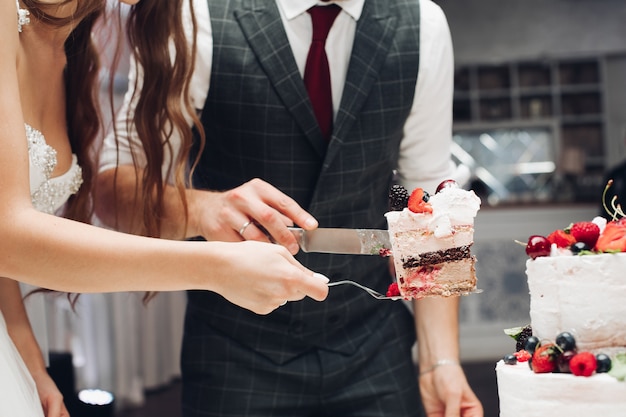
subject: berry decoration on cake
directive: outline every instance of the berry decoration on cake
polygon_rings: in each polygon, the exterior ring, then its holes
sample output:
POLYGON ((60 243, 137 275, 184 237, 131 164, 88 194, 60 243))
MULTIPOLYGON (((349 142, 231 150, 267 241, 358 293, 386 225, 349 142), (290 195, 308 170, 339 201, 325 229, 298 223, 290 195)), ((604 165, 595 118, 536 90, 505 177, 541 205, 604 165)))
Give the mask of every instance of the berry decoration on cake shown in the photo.
POLYGON ((595 355, 589 352, 581 352, 574 355, 569 362, 569 366, 571 373, 577 376, 583 376, 587 377, 592 375, 596 369, 597 363, 595 355))
POLYGON ((432 213, 433 210, 431 205, 428 203, 430 196, 421 188, 416 188, 411 194, 408 200, 407 206, 410 211, 414 213, 432 213))
POLYGON ((395 184, 391 187, 389 194, 390 211, 401 211, 408 206, 409 194, 405 187, 401 185, 395 184))
MULTIPOLYGON (((569 332, 561 332, 556 337, 554 341, 540 340, 535 336, 527 336, 525 349, 504 355, 503 362, 508 365, 514 365, 520 362, 528 361, 530 369, 535 373, 570 373, 576 376, 590 376, 596 373, 608 373, 612 368, 612 358, 604 353, 595 354, 588 351, 577 351, 575 336, 569 332)), ((516 328, 506 329, 505 333, 510 336, 523 333, 520 329, 527 329, 528 325, 523 328, 516 328)))
POLYGON ((542 344, 535 350, 529 363, 532 370, 536 373, 549 373, 554 372, 557 368, 557 358, 559 352, 555 345, 551 343, 542 344))
MULTIPOLYGON (((531 235, 525 244, 527 254, 532 260, 541 257, 572 254, 577 255, 590 255, 602 253, 611 253, 626 252, 626 215, 620 206, 615 204, 614 196, 610 208, 605 205, 605 209, 609 215, 610 220, 598 216, 591 221, 582 221, 573 223, 562 229, 554 230, 546 236, 538 235, 531 235)), ((610 179, 605 188, 603 194, 603 201, 608 190, 612 184, 610 179)), ((523 245, 523 242, 515 241, 523 245)))
POLYGON ((400 292, 398 286, 399 285, 395 282, 390 284, 386 293, 386 296, 389 297, 395 297, 400 296, 400 292))
POLYGON ((595 223, 587 221, 579 222, 573 224, 570 229, 570 235, 574 238, 576 242, 581 242, 586 244, 590 248, 594 247, 598 239, 600 232, 599 226, 595 223))
POLYGON ((511 354, 520 362, 525 362, 529 361, 532 357, 532 355, 527 351, 523 349, 511 354))
POLYGON ((526 325, 526 326, 507 329, 504 330, 505 334, 506 334, 513 338, 516 342, 516 351, 519 351, 525 349, 526 343, 528 338, 532 336, 532 329, 531 325, 526 325))

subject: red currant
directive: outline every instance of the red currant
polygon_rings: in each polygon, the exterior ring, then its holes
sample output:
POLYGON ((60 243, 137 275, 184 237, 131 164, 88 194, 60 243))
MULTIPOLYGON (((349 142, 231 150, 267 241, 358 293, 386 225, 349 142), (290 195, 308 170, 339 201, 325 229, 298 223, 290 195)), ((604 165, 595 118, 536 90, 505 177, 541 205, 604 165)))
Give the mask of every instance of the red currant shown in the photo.
POLYGON ((538 235, 534 235, 529 237, 526 247, 526 253, 530 258, 535 259, 538 257, 546 256, 550 256, 550 248, 551 244, 546 237, 538 235))

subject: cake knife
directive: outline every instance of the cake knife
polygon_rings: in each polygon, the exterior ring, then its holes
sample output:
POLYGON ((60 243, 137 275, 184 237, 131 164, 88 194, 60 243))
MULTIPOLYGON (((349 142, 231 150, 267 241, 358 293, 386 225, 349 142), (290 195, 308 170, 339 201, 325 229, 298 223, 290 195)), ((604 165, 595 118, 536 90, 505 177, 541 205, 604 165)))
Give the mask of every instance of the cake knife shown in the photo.
POLYGON ((391 248, 388 230, 367 229, 325 228, 319 228, 309 231, 300 228, 290 227, 289 230, 293 233, 297 240, 302 251, 309 252, 343 254, 382 255, 387 255, 391 248))

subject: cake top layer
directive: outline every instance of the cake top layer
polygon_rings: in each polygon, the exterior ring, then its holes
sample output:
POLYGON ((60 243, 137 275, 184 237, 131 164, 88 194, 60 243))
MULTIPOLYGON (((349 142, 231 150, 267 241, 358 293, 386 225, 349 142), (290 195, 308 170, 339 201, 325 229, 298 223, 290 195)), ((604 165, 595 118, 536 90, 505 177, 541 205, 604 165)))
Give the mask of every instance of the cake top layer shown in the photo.
POLYGON ((481 201, 472 190, 468 191, 458 187, 444 187, 432 196, 423 198, 416 213, 414 205, 410 205, 399 211, 391 211, 385 214, 390 227, 397 232, 420 230, 428 230, 434 233, 437 238, 449 236, 453 233, 453 226, 472 226, 476 215, 480 207, 481 201))
POLYGON ((577 255, 593 255, 626 252, 626 218, 611 220, 598 216, 591 220, 573 223, 562 229, 555 230, 546 236, 540 235, 531 235, 526 244, 526 252, 529 257, 534 260, 541 257, 557 257, 577 255))
MULTIPOLYGON (((607 218, 598 216, 590 221, 584 221, 573 223, 562 229, 557 229, 546 235, 531 235, 526 244, 526 253, 531 258, 579 255, 595 255, 605 253, 615 253, 626 252, 626 215, 620 206, 615 204, 616 196, 611 201, 611 206, 604 206, 607 213, 607 218)), ((612 180, 610 180, 604 190, 602 201, 606 201, 606 194, 612 184, 612 180)))

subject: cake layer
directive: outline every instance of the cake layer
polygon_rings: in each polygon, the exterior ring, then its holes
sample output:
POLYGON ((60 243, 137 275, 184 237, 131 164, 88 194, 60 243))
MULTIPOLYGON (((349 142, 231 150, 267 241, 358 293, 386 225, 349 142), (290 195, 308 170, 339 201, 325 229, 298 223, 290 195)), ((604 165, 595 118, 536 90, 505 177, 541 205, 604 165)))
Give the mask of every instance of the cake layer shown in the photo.
POLYGON ((450 233, 445 236, 436 237, 434 232, 428 229, 416 229, 404 231, 399 231, 396 224, 390 223, 390 236, 393 247, 394 255, 402 257, 411 256, 422 253, 433 252, 464 246, 470 246, 473 242, 473 225, 452 226, 450 233))
POLYGON ((496 366, 496 370, 500 408, 500 417, 537 417, 556 416, 581 417, 599 416, 606 417, 623 417, 626 413, 626 384, 606 374, 595 374, 589 377, 575 376, 571 374, 548 373, 542 374, 533 373, 526 362, 513 365, 506 365, 503 361, 499 361, 496 366))
POLYGON ((402 267, 405 269, 429 265, 439 264, 445 262, 458 261, 471 257, 470 248, 471 245, 464 246, 447 249, 440 251, 423 253, 405 258, 401 256, 402 267))
POLYGON ((621 253, 577 256, 564 256, 542 257, 527 261, 526 268, 530 293, 530 314, 533 334, 541 339, 553 340, 560 332, 569 331, 575 336, 579 350, 589 350, 611 354, 611 347, 626 346, 626 282, 623 275, 626 270, 626 253, 621 253))
POLYGON ((420 298, 428 296, 445 296, 445 297, 468 293, 474 291, 476 286, 475 265, 475 257, 470 257, 457 261, 443 262, 438 264, 408 268, 404 268, 400 274, 397 274, 398 287, 401 295, 405 298, 420 298))

